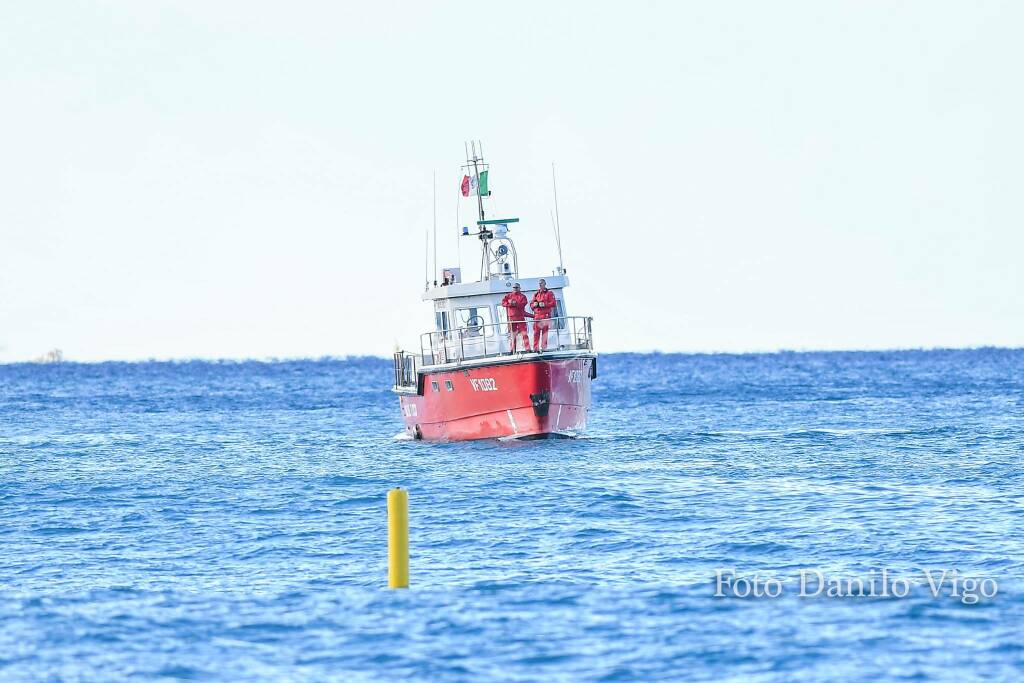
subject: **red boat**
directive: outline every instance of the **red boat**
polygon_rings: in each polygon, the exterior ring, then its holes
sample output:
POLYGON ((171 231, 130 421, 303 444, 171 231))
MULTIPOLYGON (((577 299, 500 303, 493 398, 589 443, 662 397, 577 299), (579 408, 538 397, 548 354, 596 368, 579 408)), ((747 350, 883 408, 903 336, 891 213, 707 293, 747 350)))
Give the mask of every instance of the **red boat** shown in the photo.
MULTIPOLYGON (((428 286, 421 298, 434 304, 435 330, 422 334, 419 352, 396 351, 394 358, 395 382, 407 433, 413 438, 434 441, 456 441, 491 438, 514 439, 573 437, 584 431, 591 402, 590 384, 597 374, 597 355, 594 350, 591 317, 567 316, 564 291, 570 282, 561 264, 552 276, 519 278, 516 250, 509 235, 509 225, 519 223, 517 218, 486 220, 483 199, 489 196, 487 177, 489 170, 475 144, 466 165, 462 188, 463 196, 476 196, 479 215, 475 233, 464 226, 462 236, 478 237, 481 247, 480 281, 462 282, 460 268, 445 269, 441 283, 428 286), (555 298, 555 309, 543 348, 513 349, 507 314, 501 302, 517 282, 529 301, 543 279, 555 298)), ((533 339, 535 323, 528 323, 527 335, 533 339)))

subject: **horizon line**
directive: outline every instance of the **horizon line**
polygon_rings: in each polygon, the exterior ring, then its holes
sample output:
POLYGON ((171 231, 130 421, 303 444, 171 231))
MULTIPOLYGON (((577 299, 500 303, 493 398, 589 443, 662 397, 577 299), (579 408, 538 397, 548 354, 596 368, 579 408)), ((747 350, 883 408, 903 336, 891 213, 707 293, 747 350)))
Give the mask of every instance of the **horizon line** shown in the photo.
MULTIPOLYGON (((77 360, 73 358, 63 358, 57 362, 38 359, 0 361, 0 366, 17 365, 94 365, 111 363, 128 364, 159 363, 173 364, 196 363, 226 364, 237 363, 271 363, 342 361, 369 359, 390 360, 390 355, 362 354, 328 355, 317 356, 209 357, 159 357, 124 359, 114 358, 90 360, 77 360)), ((1024 346, 976 345, 972 346, 897 347, 833 349, 787 349, 731 351, 711 350, 669 351, 656 349, 600 352, 598 356, 629 355, 717 356, 745 356, 821 354, 884 353, 972 351, 990 350, 1005 351, 1023 351, 1024 346)))

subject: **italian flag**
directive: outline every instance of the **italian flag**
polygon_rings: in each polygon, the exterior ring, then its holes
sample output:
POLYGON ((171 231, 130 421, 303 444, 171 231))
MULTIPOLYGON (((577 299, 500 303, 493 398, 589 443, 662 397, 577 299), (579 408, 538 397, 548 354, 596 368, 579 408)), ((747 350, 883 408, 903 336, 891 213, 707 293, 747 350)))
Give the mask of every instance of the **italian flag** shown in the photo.
POLYGON ((485 170, 479 174, 479 180, 475 177, 464 175, 461 184, 461 192, 464 197, 475 195, 486 196, 489 194, 488 185, 488 175, 489 171, 485 170))

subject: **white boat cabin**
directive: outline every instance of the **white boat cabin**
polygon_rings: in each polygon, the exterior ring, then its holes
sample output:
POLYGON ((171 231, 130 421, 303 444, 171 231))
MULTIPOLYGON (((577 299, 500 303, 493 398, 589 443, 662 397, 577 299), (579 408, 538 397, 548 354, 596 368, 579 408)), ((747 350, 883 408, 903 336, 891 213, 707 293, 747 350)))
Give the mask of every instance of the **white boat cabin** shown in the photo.
MULTIPOLYGON (((458 269, 446 269, 444 281, 448 283, 433 287, 423 293, 422 300, 434 302, 435 331, 423 335, 421 348, 423 365, 434 365, 474 358, 510 353, 511 349, 507 313, 501 302, 504 296, 513 291, 513 284, 518 282, 528 302, 539 288, 539 280, 544 279, 547 287, 555 296, 557 307, 549 329, 546 352, 590 347, 589 318, 568 317, 564 297, 564 289, 569 283, 566 274, 532 278, 493 277, 479 282, 461 283, 458 269)), ((528 332, 532 338, 533 327, 532 319, 527 318, 528 332)))

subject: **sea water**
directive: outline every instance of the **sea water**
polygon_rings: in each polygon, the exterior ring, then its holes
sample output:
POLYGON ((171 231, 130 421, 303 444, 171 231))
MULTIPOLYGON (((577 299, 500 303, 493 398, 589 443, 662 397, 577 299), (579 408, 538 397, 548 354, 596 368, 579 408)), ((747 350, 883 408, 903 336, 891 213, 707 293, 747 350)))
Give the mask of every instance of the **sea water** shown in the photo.
POLYGON ((483 680, 604 681, 1019 680, 1024 668, 1024 350, 981 350, 737 355, 607 355, 600 358, 588 435, 577 440, 432 444, 394 438, 402 428, 389 359, 359 359, 285 362, 163 362, 0 366, 0 680, 483 680), (397 485, 410 491, 411 590, 386 590, 386 491, 397 485), (874 582, 883 574, 908 582, 905 596, 801 594, 800 580, 874 582), (962 579, 997 581, 998 593, 967 604, 962 579), (743 595, 757 581, 779 581, 778 596, 743 595), (947 577, 936 596, 924 572, 947 577))

